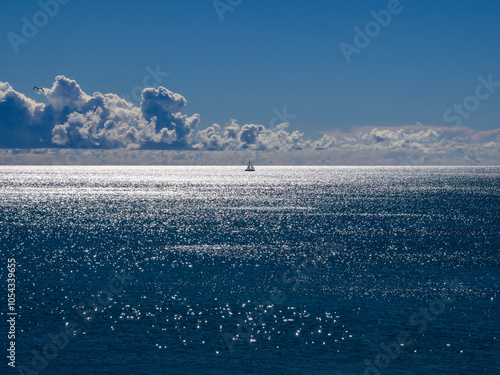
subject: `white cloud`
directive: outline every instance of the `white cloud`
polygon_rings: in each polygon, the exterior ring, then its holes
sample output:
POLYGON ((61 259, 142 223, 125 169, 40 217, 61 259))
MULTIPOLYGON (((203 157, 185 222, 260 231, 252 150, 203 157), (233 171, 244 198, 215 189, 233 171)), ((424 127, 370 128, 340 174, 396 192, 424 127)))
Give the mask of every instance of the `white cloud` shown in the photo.
POLYGON ((140 107, 136 107, 114 94, 103 94, 96 92, 91 96, 85 93, 75 81, 59 75, 51 88, 44 89, 44 94, 48 100, 48 104, 38 103, 17 92, 7 83, 0 82, 0 131, 15 142, 4 141, 0 146, 7 147, 43 147, 58 146, 72 148, 78 147, 84 142, 94 148, 155 148, 184 147, 190 144, 190 139, 199 121, 199 114, 188 117, 179 113, 186 103, 185 98, 162 87, 144 89, 140 107))
POLYGON ((250 150, 263 151, 286 152, 295 150, 312 149, 326 149, 335 146, 335 137, 329 135, 325 135, 320 139, 316 141, 311 141, 303 138, 303 133, 296 130, 291 132, 287 130, 289 124, 283 123, 276 126, 276 130, 266 128, 262 125, 248 124, 241 126, 237 124, 236 120, 231 120, 231 122, 224 128, 216 124, 198 132, 197 137, 198 142, 193 147, 200 150, 250 150))
POLYGON ((84 93, 76 81, 68 79, 62 75, 56 77, 55 81, 51 89, 44 89, 44 93, 50 103, 56 110, 61 111, 66 107, 71 112, 80 110, 84 105, 90 101, 92 97, 84 93))
MULTIPOLYGON (((197 114, 187 116, 181 113, 187 102, 184 97, 163 87, 143 89, 141 105, 135 106, 114 94, 86 94, 76 82, 63 76, 58 76, 51 88, 43 89, 48 100, 47 104, 35 101, 16 91, 7 82, 0 82, 0 148, 26 148, 111 149, 176 150, 176 156, 169 160, 173 163, 197 163, 206 162, 228 164, 223 160, 231 154, 233 159, 243 155, 261 159, 265 163, 287 163, 359 165, 380 164, 499 164, 500 129, 479 132, 466 128, 425 126, 420 124, 412 126, 392 127, 364 127, 349 133, 337 131, 326 132, 320 139, 312 140, 304 138, 304 134, 297 130, 290 130, 288 123, 281 123, 271 130, 260 124, 239 124, 233 119, 225 126, 214 124, 202 130, 196 131, 201 117, 197 114)), ((134 154, 133 163, 153 162, 159 160, 153 152, 148 154, 134 154)), ((40 158, 47 157, 56 158, 61 155, 57 151, 37 153, 40 158)), ((15 157, 18 153, 4 153, 4 160, 15 157)), ((102 156, 88 161, 91 163, 102 162, 102 156)), ((120 159, 116 163, 126 159, 120 151, 120 159)), ((106 156, 112 158, 117 153, 111 153, 106 156)))

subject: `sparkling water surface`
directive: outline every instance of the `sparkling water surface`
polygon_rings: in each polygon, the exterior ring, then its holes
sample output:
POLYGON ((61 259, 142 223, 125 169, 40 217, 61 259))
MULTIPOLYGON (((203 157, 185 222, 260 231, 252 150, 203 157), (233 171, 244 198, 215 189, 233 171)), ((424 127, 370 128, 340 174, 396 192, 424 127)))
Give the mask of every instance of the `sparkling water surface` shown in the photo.
MULTIPOLYGON (((21 365, 39 374, 465 374, 500 374, 499 319, 500 167, 258 167, 256 172, 244 172, 241 167, 181 167, 1 166, 0 171, 0 241, 2 266, 13 256, 17 262, 17 369, 13 371, 2 363, 5 373, 17 373, 21 365), (399 336, 406 337, 404 346, 397 342, 399 336)), ((6 332, 6 301, 3 306, 2 332, 6 332)))

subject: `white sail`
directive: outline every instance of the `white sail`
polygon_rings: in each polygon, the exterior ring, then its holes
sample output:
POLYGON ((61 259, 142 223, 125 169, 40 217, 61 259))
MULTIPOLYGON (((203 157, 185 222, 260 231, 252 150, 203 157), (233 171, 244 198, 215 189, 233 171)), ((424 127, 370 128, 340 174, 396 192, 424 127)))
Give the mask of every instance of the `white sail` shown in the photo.
POLYGON ((249 161, 248 164, 247 169, 246 167, 245 171, 255 171, 255 169, 251 161, 249 161))

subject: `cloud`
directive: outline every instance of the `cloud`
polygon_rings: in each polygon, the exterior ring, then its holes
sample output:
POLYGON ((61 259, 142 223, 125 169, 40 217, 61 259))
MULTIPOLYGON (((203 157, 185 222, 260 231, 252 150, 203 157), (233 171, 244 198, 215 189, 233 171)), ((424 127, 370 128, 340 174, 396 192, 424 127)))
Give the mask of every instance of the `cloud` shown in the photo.
POLYGON ((63 76, 57 76, 55 81, 51 89, 44 89, 45 95, 51 104, 56 110, 61 111, 65 109, 72 112, 80 110, 84 105, 90 101, 92 97, 84 93, 76 81, 68 79, 63 76))
POLYGON ((440 127, 417 125, 413 126, 373 128, 375 127, 366 127, 360 128, 350 133, 345 133, 334 131, 327 133, 335 136, 338 140, 337 146, 341 148, 348 154, 355 152, 362 154, 371 154, 373 159, 384 165, 386 160, 392 164, 407 165, 459 165, 482 164, 495 165, 499 164, 500 129, 484 132, 479 132, 468 128, 440 127))
POLYGON ((189 140, 200 120, 198 113, 190 117, 180 114, 181 109, 186 105, 187 101, 182 95, 172 92, 161 86, 156 89, 152 88, 145 88, 142 93, 141 111, 143 118, 147 121, 153 121, 155 124, 155 129, 161 133, 160 140, 165 143, 171 143, 176 142, 180 145, 185 146, 189 146, 189 140))
MULTIPOLYGON (((271 129, 259 124, 239 124, 235 119, 223 126, 215 124, 201 130, 196 130, 201 120, 198 114, 188 116, 181 113, 187 102, 184 97, 163 87, 143 89, 141 105, 136 106, 114 94, 104 94, 97 92, 92 95, 85 93, 77 82, 63 76, 57 76, 51 88, 44 88, 46 103, 37 102, 16 91, 6 82, 0 82, 0 149, 27 149, 22 153, 3 153, 4 160, 18 160, 16 155, 29 155, 29 149, 124 150, 134 157, 130 160, 119 153, 119 159, 113 160, 115 152, 100 154, 100 157, 87 159, 89 163, 103 162, 104 154, 118 164, 125 160, 137 164, 167 160, 172 163, 218 163, 227 164, 227 159, 236 160, 243 154, 266 163, 290 163, 350 165, 388 165, 499 164, 500 129, 488 131, 477 131, 467 128, 426 126, 421 124, 396 127, 362 127, 347 133, 336 131, 325 132, 320 139, 313 140, 305 138, 303 133, 297 130, 289 130, 289 123, 282 123, 271 129), (159 159, 155 153, 133 153, 129 150, 174 150, 181 153, 171 158, 164 155, 159 159)), ((37 157, 55 160, 65 154, 58 151, 36 152, 37 157)))
POLYGON ((53 115, 50 109, 44 112, 45 105, 37 102, 16 91, 6 82, 0 82, 0 147, 35 147, 44 143, 44 139, 50 136, 51 126, 53 115))
POLYGON ((283 123, 276 126, 276 129, 267 129, 264 125, 248 124, 241 126, 237 124, 236 120, 231 120, 231 122, 224 128, 216 124, 198 132, 196 138, 198 142, 192 147, 201 150, 248 150, 263 151, 286 152, 296 150, 312 149, 317 150, 335 146, 335 136, 325 135, 319 140, 315 141, 304 139, 303 133, 296 130, 291 132, 287 131, 289 124, 283 123))
POLYGON ((0 82, 0 133, 2 137, 1 147, 55 147, 78 148, 83 146, 89 148, 151 148, 164 149, 184 147, 191 144, 190 139, 200 119, 198 114, 188 117, 179 113, 187 102, 185 98, 162 87, 144 89, 142 93, 142 101, 139 107, 135 106, 114 94, 103 94, 96 92, 92 96, 85 93, 77 82, 59 75, 52 86, 43 91, 49 103, 38 103, 17 92, 7 83, 0 82))

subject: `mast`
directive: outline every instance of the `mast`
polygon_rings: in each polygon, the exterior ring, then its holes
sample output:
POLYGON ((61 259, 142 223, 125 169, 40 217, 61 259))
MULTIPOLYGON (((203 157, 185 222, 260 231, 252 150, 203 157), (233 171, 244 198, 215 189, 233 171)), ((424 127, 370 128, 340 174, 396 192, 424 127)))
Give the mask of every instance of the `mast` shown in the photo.
POLYGON ((255 169, 253 165, 251 160, 249 160, 248 165, 246 169, 246 171, 254 171, 255 169))

